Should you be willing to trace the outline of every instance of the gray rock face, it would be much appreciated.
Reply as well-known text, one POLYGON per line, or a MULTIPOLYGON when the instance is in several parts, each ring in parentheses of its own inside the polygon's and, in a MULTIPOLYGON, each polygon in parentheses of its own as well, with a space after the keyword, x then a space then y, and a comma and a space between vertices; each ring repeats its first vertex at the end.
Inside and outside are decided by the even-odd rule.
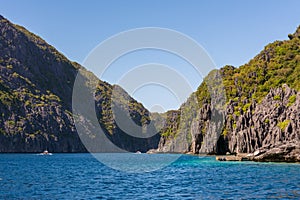
MULTIPOLYGON (((193 119, 188 133, 185 137, 191 137, 191 142, 187 141, 185 146, 181 146, 181 153, 187 152, 198 153, 220 154, 233 153, 252 153, 259 148, 266 153, 254 159, 261 161, 271 160, 272 157, 276 161, 296 161, 299 157, 300 127, 300 94, 285 84, 280 88, 272 89, 262 101, 261 103, 252 102, 246 112, 240 110, 239 116, 234 113, 234 107, 236 102, 230 100, 224 113, 216 110, 212 111, 210 104, 204 104, 202 108, 198 110, 197 117, 193 119), (216 134, 223 128, 223 135, 216 134), (224 124, 220 122, 225 119, 224 124), (210 119, 220 119, 213 121, 210 119)), ((161 138, 158 151, 162 151, 165 147, 165 144, 175 144, 174 140, 170 139, 166 141, 166 138, 161 138)), ((243 103, 250 103, 247 100, 243 103)))
POLYGON ((29 32, 22 27, 14 25, 7 20, 1 17, 0 22, 0 114, 0 152, 41 152, 47 149, 52 152, 85 152, 86 150, 80 141, 73 122, 72 114, 68 111, 71 107, 72 86, 76 73, 76 67, 69 61, 43 40, 29 32))
MULTIPOLYGON (((87 150, 83 144, 76 130, 72 113, 72 96, 74 81, 79 69, 83 72, 86 77, 95 79, 94 75, 86 70, 78 64, 70 61, 42 39, 26 30, 25 28, 12 24, 0 15, 0 125, 0 152, 43 152, 46 148, 50 152, 86 152, 87 150)), ((159 134, 146 138, 132 137, 120 128, 115 121, 111 106, 111 99, 113 86, 96 78, 97 86, 97 90, 94 95, 95 100, 94 105, 98 119, 97 125, 102 127, 109 141, 122 149, 133 152, 137 151, 141 151, 145 152, 151 148, 156 148, 160 138, 159 134)), ((123 113, 130 115, 129 118, 140 127, 136 132, 143 134, 143 127, 150 123, 149 115, 149 111, 131 97, 122 89, 115 86, 121 97, 126 100, 127 105, 119 106, 123 113), (127 106, 128 112, 124 111, 127 106)), ((89 127, 89 120, 87 117, 79 122, 85 124, 89 127)), ((87 128, 82 131, 88 135, 91 134, 89 129, 87 128)), ((86 108, 85 99, 81 99, 83 108, 86 108)), ((102 146, 98 142, 95 146, 102 146)))
POLYGON ((261 103, 258 104, 253 102, 246 113, 241 114, 236 122, 236 126, 231 133, 226 136, 228 143, 228 148, 230 152, 245 153, 252 153, 257 149, 265 146, 279 144, 294 140, 296 141, 300 141, 300 109, 300 93, 297 94, 295 90, 291 89, 286 85, 282 85, 284 87, 271 90, 261 103))
POLYGON ((201 153, 202 154, 213 154, 217 152, 218 150, 217 151, 218 146, 216 145, 222 130, 224 118, 224 113, 220 112, 219 110, 213 109, 212 109, 210 104, 204 104, 202 108, 199 111, 196 119, 193 120, 191 129, 190 133, 192 137, 192 139, 189 151, 195 154, 201 153))
MULTIPOLYGON (((160 152, 169 153, 167 152, 176 153, 186 153, 189 148, 187 140, 187 134, 186 130, 181 129, 184 132, 181 132, 175 136, 173 135, 168 136, 170 137, 161 137, 159 142, 157 151, 160 152)), ((176 111, 169 111, 167 114, 167 121, 170 123, 173 130, 174 131, 180 130, 178 129, 182 128, 176 125, 178 125, 178 117, 180 114, 180 112, 176 111)))

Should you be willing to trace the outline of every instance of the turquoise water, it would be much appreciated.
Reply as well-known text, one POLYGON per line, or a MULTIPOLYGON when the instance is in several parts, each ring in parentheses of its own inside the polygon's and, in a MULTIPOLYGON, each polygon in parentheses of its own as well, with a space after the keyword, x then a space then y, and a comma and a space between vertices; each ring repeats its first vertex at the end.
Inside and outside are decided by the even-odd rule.
MULTIPOLYGON (((152 172, 142 173, 129 173, 112 169, 102 164, 90 154, 55 154, 51 156, 40 156, 32 154, 0 154, 0 199, 229 199, 249 199, 253 198, 264 199, 268 198, 275 199, 279 198, 284 199, 300 199, 300 164, 238 162, 234 163, 226 162, 217 162, 214 157, 203 157, 183 155, 175 162, 161 169, 152 172)), ((136 159, 148 160, 146 158, 165 158, 167 161, 169 155, 152 155, 144 154, 140 155, 136 154, 136 159)), ((132 154, 106 154, 107 157, 116 158, 120 157, 124 162, 127 158, 131 160, 132 154)), ((128 168, 133 168, 132 162, 128 168)), ((126 161, 121 164, 126 165, 126 161)))

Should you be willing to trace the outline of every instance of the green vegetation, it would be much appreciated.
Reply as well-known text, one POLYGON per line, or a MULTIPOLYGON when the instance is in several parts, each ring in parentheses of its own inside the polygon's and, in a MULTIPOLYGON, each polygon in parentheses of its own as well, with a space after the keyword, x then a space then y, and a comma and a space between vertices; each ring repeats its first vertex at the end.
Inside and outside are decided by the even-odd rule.
POLYGON ((237 126, 235 121, 233 124, 233 125, 234 130, 237 126))
POLYGON ((175 137, 181 121, 180 120, 180 113, 181 112, 172 110, 163 114, 162 116, 165 120, 166 124, 162 127, 161 134, 164 137, 175 137))
POLYGON ((228 131, 225 127, 222 132, 222 135, 225 136, 228 134, 228 131))
POLYGON ((5 129, 4 131, 1 127, 0 129, 0 134, 2 135, 6 135, 5 129))
POLYGON ((287 105, 288 107, 295 103, 296 99, 296 95, 293 95, 289 97, 289 101, 287 105))
POLYGON ((244 105, 242 109, 243 109, 244 112, 246 112, 250 106, 251 104, 252 103, 248 103, 244 105))
POLYGON ((286 120, 282 122, 279 122, 277 125, 282 131, 286 128, 290 121, 291 120, 286 120))
POLYGON ((238 106, 234 107, 234 113, 236 116, 240 116, 241 115, 240 108, 241 107, 238 106))
POLYGON ((164 137, 174 136, 175 133, 173 132, 172 128, 170 128, 168 127, 161 135, 164 137))
POLYGON ((274 98, 274 100, 281 100, 281 97, 279 95, 275 95, 274 98))
MULTIPOLYGON (((246 112, 250 105, 249 103, 245 104, 243 102, 244 99, 259 102, 266 96, 270 89, 280 87, 285 83, 292 88, 296 89, 298 92, 300 89, 300 82, 298 81, 300 76, 300 40, 298 36, 297 37, 293 37, 289 40, 281 41, 276 41, 268 45, 256 56, 248 63, 238 68, 231 66, 226 66, 220 69, 223 80, 223 85, 226 92, 226 101, 232 100, 237 103, 234 109, 234 114, 239 117, 240 114, 240 110, 246 112)), ((196 93, 200 108, 203 104, 203 102, 211 102, 208 86, 207 88, 207 80, 213 81, 213 76, 208 76, 202 84, 197 89, 196 93)), ((294 95, 289 101, 288 107, 295 102, 296 97, 294 95)), ((275 96, 273 100, 281 100, 281 96, 275 96)), ((222 86, 222 84, 215 83, 214 85, 222 86)), ((300 26, 297 31, 300 32, 300 26)))
POLYGON ((13 127, 14 125, 15 127, 15 121, 11 120, 7 122, 9 126, 13 127))
MULTIPOLYGON (((298 80, 300 76, 300 40, 297 36, 291 40, 281 41, 277 41, 268 45, 254 58, 248 63, 238 68, 235 68, 231 66, 226 66, 221 69, 223 80, 223 84, 226 90, 227 100, 232 99, 238 100, 236 98, 242 99, 246 98, 258 101, 262 99, 267 94, 271 88, 281 87, 284 82, 291 87, 299 91, 300 89, 300 83, 298 80)), ((200 85, 197 91, 198 98, 202 99, 209 96, 207 93, 206 83, 200 85)))

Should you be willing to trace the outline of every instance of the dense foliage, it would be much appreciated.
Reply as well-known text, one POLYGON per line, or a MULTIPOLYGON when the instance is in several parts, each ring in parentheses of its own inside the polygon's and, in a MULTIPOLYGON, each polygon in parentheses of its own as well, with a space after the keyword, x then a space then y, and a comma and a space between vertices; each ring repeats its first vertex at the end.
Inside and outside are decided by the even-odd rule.
MULTIPOLYGON (((297 34, 300 30, 300 26, 292 38, 290 35, 291 40, 277 41, 268 45, 256 56, 248 63, 238 68, 231 66, 226 66, 220 69, 222 75, 224 88, 225 86, 227 101, 232 100, 239 102, 241 102, 245 99, 260 101, 270 90, 272 88, 280 87, 285 83, 291 87, 299 91, 300 87, 299 76, 300 78, 300 40, 297 34)), ((200 100, 208 96, 205 83, 204 82, 197 90, 197 94, 200 100)))

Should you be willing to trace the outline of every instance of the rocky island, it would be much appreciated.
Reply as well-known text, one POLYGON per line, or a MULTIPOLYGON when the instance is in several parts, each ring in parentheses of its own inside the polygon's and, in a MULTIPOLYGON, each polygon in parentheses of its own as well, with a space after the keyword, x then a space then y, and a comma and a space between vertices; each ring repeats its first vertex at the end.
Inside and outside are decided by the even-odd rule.
MULTIPOLYGON (((162 114, 151 113, 141 104, 128 95, 121 87, 99 80, 95 94, 95 104, 99 122, 109 140, 124 150, 132 152, 142 152, 210 154, 247 154, 253 161, 271 161, 300 162, 300 84, 299 80, 300 74, 300 26, 294 34, 290 34, 288 39, 284 41, 276 41, 268 45, 256 56, 246 64, 237 68, 233 66, 226 66, 209 74, 207 79, 214 76, 222 76, 226 99, 221 110, 214 106, 213 101, 219 101, 211 97, 206 80, 197 89, 178 110, 172 110, 162 114), (127 106, 130 116, 136 124, 142 127, 153 120, 158 133, 150 138, 137 138, 127 135, 115 122, 111 106, 112 89, 118 87, 119 95, 127 99, 127 106)), ((76 63, 70 61, 53 47, 37 36, 22 27, 12 23, 0 15, 0 152, 41 152, 46 149, 52 152, 87 152, 86 148, 82 143, 75 127, 72 112, 72 89, 75 78, 79 70, 85 71, 86 76, 97 78, 83 67, 76 63)), ((214 88, 215 92, 220 89, 214 88)))

